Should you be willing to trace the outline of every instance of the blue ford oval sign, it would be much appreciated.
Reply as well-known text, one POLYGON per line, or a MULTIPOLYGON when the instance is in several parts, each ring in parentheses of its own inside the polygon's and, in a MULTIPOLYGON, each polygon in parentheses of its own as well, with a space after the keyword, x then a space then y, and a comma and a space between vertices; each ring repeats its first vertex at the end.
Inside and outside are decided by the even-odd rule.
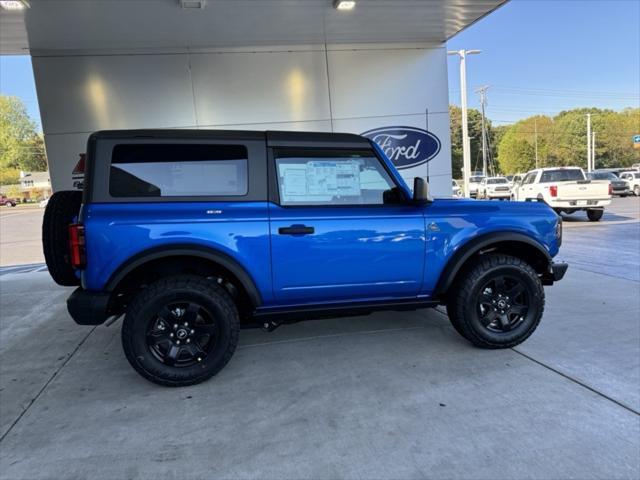
POLYGON ((416 127, 396 126, 373 129, 365 132, 360 135, 372 140, 377 143, 387 156, 398 169, 405 169, 417 166, 425 163, 431 160, 439 153, 441 146, 440 140, 433 134, 425 130, 416 127))

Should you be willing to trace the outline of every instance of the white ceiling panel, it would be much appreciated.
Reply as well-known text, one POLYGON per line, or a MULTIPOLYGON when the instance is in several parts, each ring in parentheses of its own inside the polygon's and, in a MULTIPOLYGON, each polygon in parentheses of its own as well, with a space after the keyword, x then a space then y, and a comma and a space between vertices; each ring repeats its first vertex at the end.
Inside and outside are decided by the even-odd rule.
POLYGON ((502 4, 507 0, 359 0, 354 11, 343 12, 333 9, 331 0, 207 0, 205 9, 181 9, 179 0, 30 0, 30 8, 18 12, 0 10, 0 54, 23 54, 46 55, 61 51, 98 52, 146 50, 166 51, 183 49, 279 45, 299 45, 329 43, 386 43, 409 42, 441 43, 502 4))

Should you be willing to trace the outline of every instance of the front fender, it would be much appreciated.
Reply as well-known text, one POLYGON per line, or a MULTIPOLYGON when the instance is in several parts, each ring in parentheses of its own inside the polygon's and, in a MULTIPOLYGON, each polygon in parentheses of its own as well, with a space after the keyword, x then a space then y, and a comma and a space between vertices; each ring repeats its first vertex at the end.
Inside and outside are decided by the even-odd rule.
POLYGON ((451 286, 456 276, 467 260, 484 249, 496 244, 506 242, 511 242, 529 245, 537 251, 541 258, 545 260, 547 266, 552 262, 552 258, 547 250, 539 242, 524 234, 516 232, 494 232, 478 236, 458 246, 455 251, 451 256, 443 269, 438 282, 435 288, 434 296, 438 296, 446 293, 451 286))
POLYGON ((437 200, 425 209, 427 240, 427 265, 425 271, 422 294, 429 296, 441 294, 449 285, 459 266, 474 253, 492 243, 501 242, 519 242, 538 252, 541 258, 548 262, 557 253, 559 245, 556 235, 557 216, 547 205, 536 202, 507 202, 464 200, 437 200))

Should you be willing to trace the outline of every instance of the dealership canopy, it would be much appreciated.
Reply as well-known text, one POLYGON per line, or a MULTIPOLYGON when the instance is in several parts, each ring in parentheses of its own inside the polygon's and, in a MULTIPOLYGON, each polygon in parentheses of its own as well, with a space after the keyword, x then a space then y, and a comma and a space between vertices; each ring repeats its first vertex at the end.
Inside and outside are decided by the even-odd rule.
POLYGON ((157 0, 28 0, 24 9, 0 9, 0 54, 21 54, 60 50, 165 49, 169 48, 314 44, 319 43, 424 42, 441 43, 501 5, 505 0, 358 0, 353 12, 343 12, 333 8, 333 0, 213 0, 203 1, 157 0))

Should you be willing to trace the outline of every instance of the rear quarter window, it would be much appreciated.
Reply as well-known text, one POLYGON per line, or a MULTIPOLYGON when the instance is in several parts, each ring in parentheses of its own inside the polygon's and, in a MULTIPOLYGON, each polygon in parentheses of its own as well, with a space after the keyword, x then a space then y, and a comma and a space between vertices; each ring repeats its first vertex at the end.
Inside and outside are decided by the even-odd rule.
POLYGON ((554 170, 544 171, 541 176, 540 183, 556 182, 569 181, 581 181, 585 179, 581 170, 575 169, 560 169, 558 170, 554 170))
POLYGON ((109 174, 109 194, 114 197, 193 197, 216 196, 243 196, 248 194, 248 155, 246 147, 242 145, 188 144, 123 144, 114 146, 109 174))

